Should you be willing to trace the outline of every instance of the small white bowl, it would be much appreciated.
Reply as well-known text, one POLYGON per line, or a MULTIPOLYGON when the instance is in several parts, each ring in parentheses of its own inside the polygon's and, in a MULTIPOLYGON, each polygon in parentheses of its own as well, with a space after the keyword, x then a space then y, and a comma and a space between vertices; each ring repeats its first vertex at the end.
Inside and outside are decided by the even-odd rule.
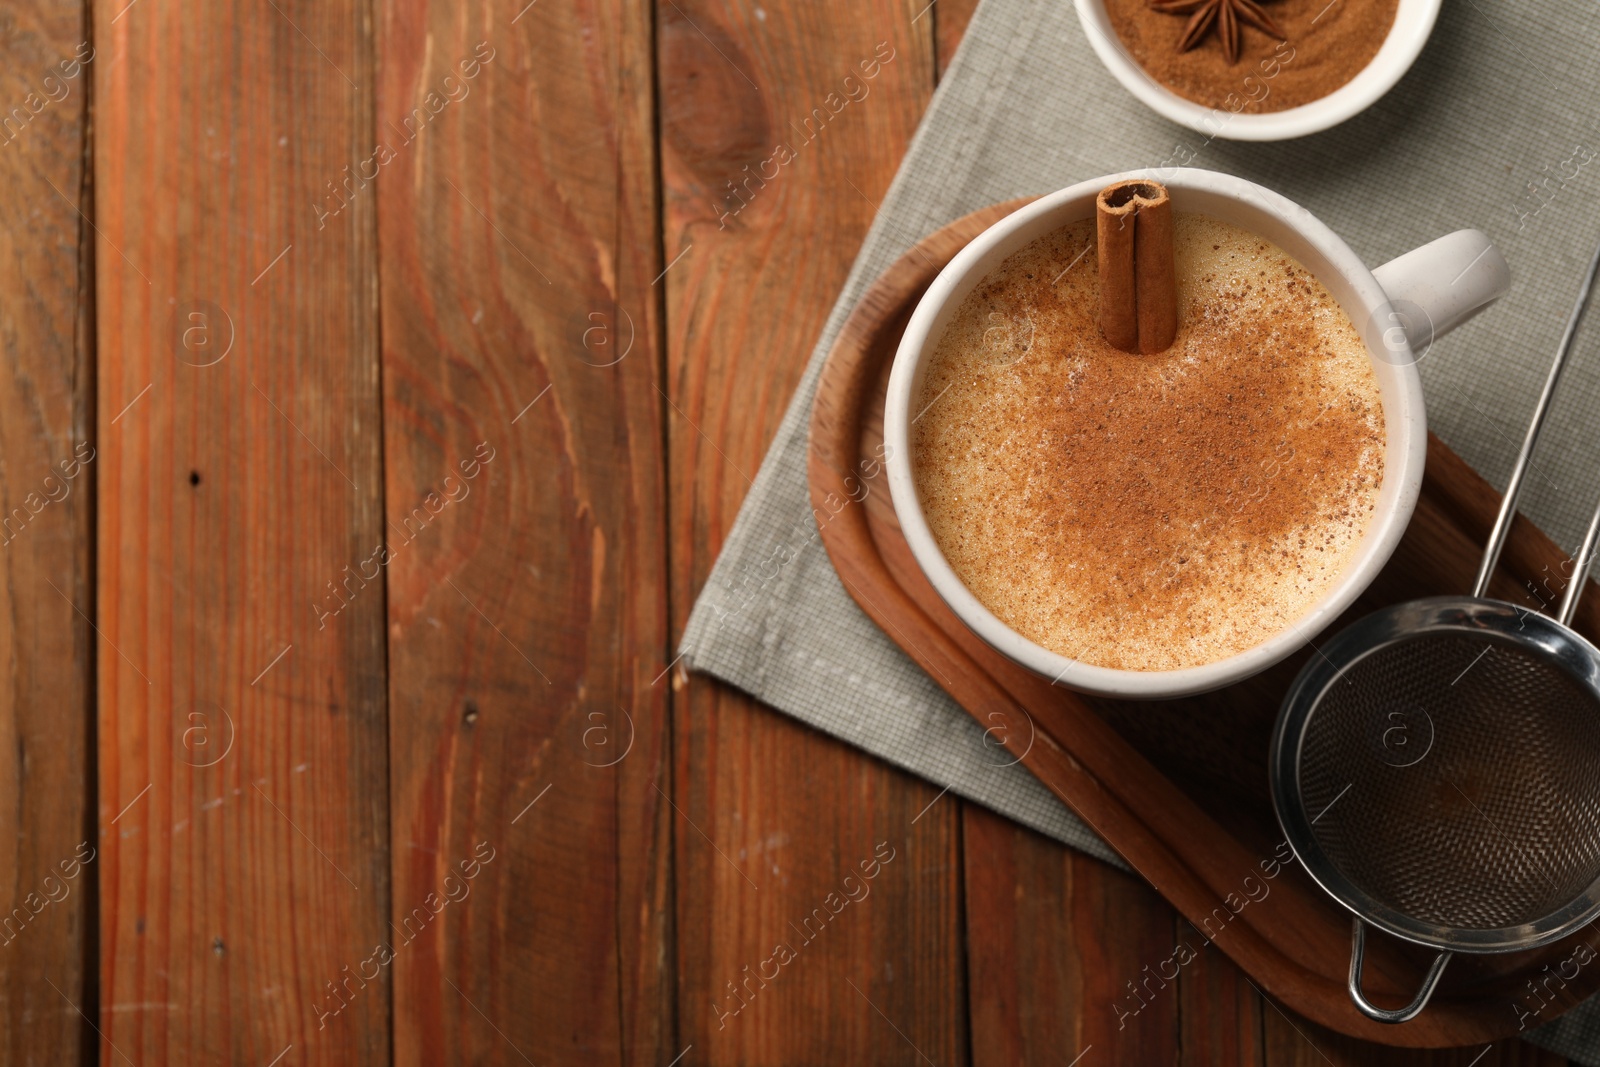
POLYGON ((1367 108, 1393 87, 1411 66, 1425 44, 1436 21, 1443 0, 1400 0, 1393 25, 1376 55, 1356 77, 1332 93, 1310 103, 1280 111, 1256 114, 1208 107, 1181 97, 1156 80, 1129 54, 1111 24, 1103 0, 1076 0, 1077 13, 1091 44, 1106 68, 1136 97, 1162 116, 1209 136, 1242 141, 1271 141, 1291 139, 1329 129, 1367 108))
POLYGON ((956 255, 921 296, 900 342, 890 375, 885 408, 886 464, 893 508, 914 559, 942 599, 973 632, 1008 658, 1064 687, 1105 696, 1138 699, 1172 698, 1220 688, 1262 671, 1304 645, 1349 607, 1389 560, 1415 509, 1422 479, 1427 435, 1422 389, 1415 362, 1432 341, 1508 291, 1510 271, 1485 234, 1475 230, 1456 231, 1370 271, 1335 233, 1306 209, 1265 188, 1231 175, 1180 168, 1108 175, 1044 196, 994 224, 956 255), (914 405, 936 345, 965 297, 1007 257, 1049 231, 1094 214, 1097 191, 1115 182, 1135 178, 1165 183, 1175 210, 1210 215, 1268 239, 1299 261, 1329 290, 1366 341, 1380 392, 1387 437, 1383 483, 1370 525, 1334 584, 1309 611, 1257 646, 1204 665, 1161 671, 1119 670, 1070 659, 1032 642, 1000 620, 964 585, 934 538, 918 497, 911 444, 914 405))

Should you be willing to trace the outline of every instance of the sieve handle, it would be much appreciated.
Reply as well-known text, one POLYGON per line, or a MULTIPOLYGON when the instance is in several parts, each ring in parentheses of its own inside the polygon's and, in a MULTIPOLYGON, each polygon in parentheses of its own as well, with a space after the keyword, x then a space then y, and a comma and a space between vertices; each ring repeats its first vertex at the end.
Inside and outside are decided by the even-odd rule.
POLYGON ((1513 520, 1523 481, 1557 386, 1600 268, 1600 247, 1597 247, 1590 261, 1568 320, 1521 449, 1511 475, 1474 584, 1473 596, 1480 599, 1486 595, 1491 578, 1513 520))
POLYGON ((1381 1009, 1367 1001, 1362 992, 1361 981, 1364 957, 1365 924, 1357 917, 1353 922, 1353 943, 1348 985, 1348 992, 1356 1007, 1366 1016, 1378 1022, 1393 1024, 1407 1022, 1422 1012, 1434 992, 1453 953, 1443 950, 1436 957, 1424 978, 1421 987, 1411 1003, 1400 1009, 1394 1010, 1381 1009))

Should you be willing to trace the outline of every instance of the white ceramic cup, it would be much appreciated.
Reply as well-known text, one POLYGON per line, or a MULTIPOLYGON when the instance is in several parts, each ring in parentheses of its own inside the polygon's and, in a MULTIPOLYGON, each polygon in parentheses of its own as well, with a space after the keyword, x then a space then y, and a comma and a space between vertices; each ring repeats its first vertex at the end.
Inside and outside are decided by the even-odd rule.
MULTIPOLYGON (((1182 98, 1154 78, 1130 56, 1111 24, 1103 0, 1076 0, 1077 13, 1091 44, 1104 65, 1128 91, 1159 114, 1206 135, 1245 141, 1273 141, 1299 137, 1327 129, 1363 111, 1393 87, 1412 65, 1431 33, 1443 0, 1399 0, 1394 23, 1376 55, 1351 81, 1319 100, 1281 111, 1252 113, 1230 107, 1213 108, 1182 98)), ((1237 65, 1240 81, 1235 100, 1271 98, 1272 53, 1258 57, 1242 56, 1237 65)), ((1174 42, 1181 32, 1183 20, 1174 18, 1174 42)))
POLYGON ((1416 362, 1436 337, 1467 319, 1509 289, 1509 269, 1486 235, 1474 229, 1454 232, 1370 271, 1330 228, 1300 206, 1256 184, 1217 172, 1182 169, 1137 171, 1093 179, 1046 196, 1004 218, 976 238, 941 271, 917 305, 898 348, 888 387, 885 415, 886 462, 892 499, 901 529, 923 573, 959 618, 993 648, 1054 682, 1084 692, 1133 699, 1178 697, 1223 687, 1261 671, 1302 646, 1349 607, 1389 559, 1404 531, 1418 499, 1426 451, 1425 406, 1416 362), (1375 513, 1337 581, 1315 606, 1279 633, 1251 649, 1205 665, 1169 671, 1133 671, 1089 665, 1048 650, 1017 633, 984 607, 959 579, 932 536, 917 495, 909 434, 927 365, 947 324, 970 291, 1006 258, 1050 230, 1093 215, 1098 190, 1131 177, 1159 181, 1169 189, 1175 210, 1218 218, 1272 241, 1314 274, 1336 300, 1366 341, 1376 374, 1386 426, 1385 469, 1375 513))

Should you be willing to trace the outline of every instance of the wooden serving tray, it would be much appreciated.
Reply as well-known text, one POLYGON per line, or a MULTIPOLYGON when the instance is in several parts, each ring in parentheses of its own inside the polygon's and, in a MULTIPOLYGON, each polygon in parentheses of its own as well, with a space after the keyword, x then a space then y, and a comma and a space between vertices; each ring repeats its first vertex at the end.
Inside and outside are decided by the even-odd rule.
MULTIPOLYGON (((910 313, 933 277, 973 236, 1028 201, 1020 200, 976 212, 931 235, 900 259, 868 290, 844 326, 822 372, 810 428, 809 484, 827 551, 853 598, 931 677, 999 739, 1205 936, 1237 963, 1262 990, 1307 1018, 1358 1038, 1405 1046, 1437 1047, 1489 1042, 1552 1019, 1600 987, 1600 968, 1590 967, 1536 1000, 1527 979, 1572 957, 1577 937, 1531 953, 1456 957, 1428 1008, 1413 1022, 1388 1027, 1358 1013, 1345 993, 1352 920, 1291 861, 1266 880, 1274 854, 1287 855, 1268 796, 1267 743, 1283 695, 1311 649, 1245 682, 1209 695, 1164 702, 1131 702, 1087 697, 1059 688, 994 652, 956 618, 923 577, 901 535, 880 470, 884 392, 895 349, 910 313)), ((1499 502, 1498 494, 1445 445, 1431 436, 1421 500, 1405 537, 1385 570, 1334 630, 1381 606, 1422 596, 1468 591, 1499 502)), ((1518 516, 1491 595, 1534 608, 1560 594, 1563 553, 1547 536, 1518 516)), ((1382 1005, 1408 1002, 1431 954, 1377 933, 1368 939, 1367 990, 1382 1005)), ((1593 640, 1600 620, 1600 601, 1589 591, 1576 627, 1593 640)))

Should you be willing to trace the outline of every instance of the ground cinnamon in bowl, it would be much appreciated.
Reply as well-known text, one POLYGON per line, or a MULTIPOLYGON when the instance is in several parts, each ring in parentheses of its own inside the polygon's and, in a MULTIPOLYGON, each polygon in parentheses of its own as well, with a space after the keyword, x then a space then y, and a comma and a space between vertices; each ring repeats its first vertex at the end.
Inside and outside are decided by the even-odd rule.
POLYGON ((1199 104, 1232 112, 1262 113, 1286 110, 1325 97, 1354 79, 1375 57, 1394 23, 1399 0, 1268 0, 1256 8, 1282 35, 1281 39, 1254 25, 1249 13, 1233 0, 1205 0, 1198 4, 1152 0, 1103 0, 1107 16, 1128 54, 1152 77, 1179 96, 1199 104), (1204 25, 1189 48, 1185 32, 1199 15, 1204 25), (1226 42, 1236 34, 1238 57, 1230 61, 1226 42), (1207 18, 1202 14, 1213 4, 1218 9, 1207 18))

